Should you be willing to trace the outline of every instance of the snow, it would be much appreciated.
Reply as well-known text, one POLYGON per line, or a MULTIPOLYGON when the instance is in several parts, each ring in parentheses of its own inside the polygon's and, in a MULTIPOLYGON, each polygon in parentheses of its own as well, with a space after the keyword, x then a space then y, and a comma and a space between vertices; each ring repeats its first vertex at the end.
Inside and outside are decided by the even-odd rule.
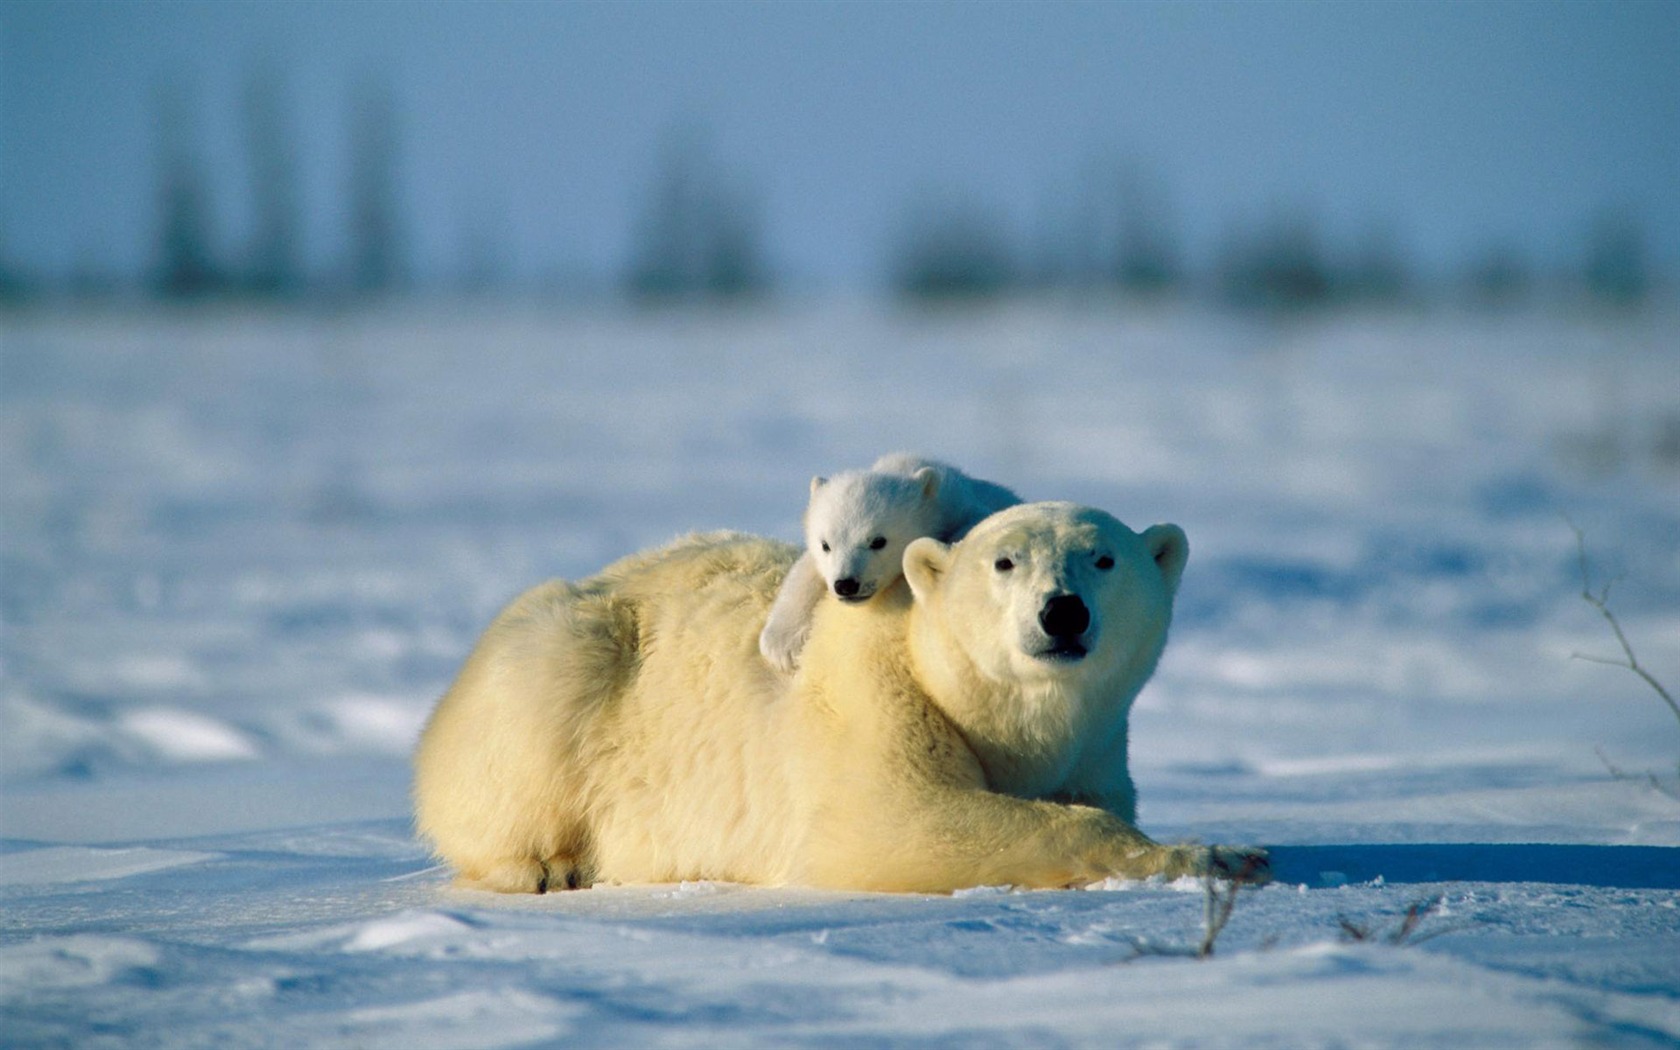
POLYGON ((858 302, 632 314, 489 306, 308 313, 15 313, 0 320, 0 1041, 8 1046, 1075 1045, 1673 1046, 1680 1038, 1680 805, 1644 779, 1674 773, 1680 725, 1635 675, 1571 657, 1617 655, 1606 625, 1580 600, 1573 520, 1642 663, 1673 686, 1680 672, 1680 317, 1662 308, 1636 318, 1551 313, 1334 315, 1297 322, 1052 302, 919 313, 858 302), (1242 894, 1211 959, 1183 957, 1201 938, 1201 883, 1107 881, 1083 892, 978 887, 947 897, 848 894, 699 882, 510 898, 454 889, 409 833, 406 757, 428 711, 491 614, 517 591, 693 529, 732 527, 795 538, 808 475, 862 464, 895 447, 942 457, 1036 497, 1102 505, 1135 526, 1176 520, 1193 546, 1169 651, 1132 720, 1142 825, 1157 838, 1268 844, 1279 881, 1242 894), (1404 944, 1388 943, 1410 907, 1439 900, 1404 944))
POLYGON ((0 870, 0 884, 48 884, 117 879, 193 864, 214 858, 215 854, 136 847, 111 849, 76 846, 61 846, 31 849, 7 855, 4 868, 0 870))

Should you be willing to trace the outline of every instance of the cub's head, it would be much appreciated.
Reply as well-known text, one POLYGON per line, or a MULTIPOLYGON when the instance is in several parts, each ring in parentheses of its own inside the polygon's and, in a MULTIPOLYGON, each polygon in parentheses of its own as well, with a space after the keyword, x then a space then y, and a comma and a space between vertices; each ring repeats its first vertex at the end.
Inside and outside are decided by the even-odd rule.
POLYGON ((939 525, 939 475, 926 467, 909 476, 869 471, 846 472, 830 478, 814 477, 804 524, 808 549, 832 593, 842 601, 864 602, 900 577, 904 550, 912 540, 931 534, 939 525))
POLYGON ((1174 595, 1189 552, 1185 533, 1175 525, 1155 525, 1139 535, 1105 512, 1068 503, 1039 503, 1015 506, 986 518, 956 545, 920 538, 906 549, 903 568, 921 617, 931 619, 930 643, 944 651, 921 655, 948 669, 965 664, 984 679, 1005 686, 1037 683, 1102 684, 1106 694, 1130 689, 1127 703, 1153 671, 1165 642, 1174 595))

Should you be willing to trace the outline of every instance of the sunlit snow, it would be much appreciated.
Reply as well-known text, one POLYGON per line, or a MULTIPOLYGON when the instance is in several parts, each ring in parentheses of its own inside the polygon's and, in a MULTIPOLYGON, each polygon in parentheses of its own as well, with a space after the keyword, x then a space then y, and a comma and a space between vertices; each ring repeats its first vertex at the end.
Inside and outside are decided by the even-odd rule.
POLYGON ((1604 621, 1581 600, 1573 521, 1641 663, 1680 687, 1680 318, 1659 308, 1636 316, 1428 312, 1260 319, 1146 307, 1031 304, 926 312, 860 304, 669 312, 407 307, 314 313, 17 313, 0 320, 0 1034, 5 1045, 432 1046, 605 1045, 1673 1045, 1680 1037, 1680 804, 1645 779, 1675 775, 1680 724, 1633 673, 1572 657, 1620 655, 1604 621), (948 897, 845 894, 700 882, 508 898, 456 890, 409 833, 406 756, 431 706, 500 604, 544 577, 585 575, 618 556, 694 529, 735 528, 795 539, 809 475, 867 463, 892 448, 942 457, 1026 495, 1093 503, 1134 526, 1177 521, 1192 548, 1167 657, 1135 710, 1130 738, 1143 827, 1158 838, 1271 845, 1279 882, 1242 895, 1211 960, 1173 954, 1201 938, 1200 884, 1108 881, 1084 893, 977 888, 948 897), (1407 944, 1387 943, 1410 907, 1438 900, 1407 944))

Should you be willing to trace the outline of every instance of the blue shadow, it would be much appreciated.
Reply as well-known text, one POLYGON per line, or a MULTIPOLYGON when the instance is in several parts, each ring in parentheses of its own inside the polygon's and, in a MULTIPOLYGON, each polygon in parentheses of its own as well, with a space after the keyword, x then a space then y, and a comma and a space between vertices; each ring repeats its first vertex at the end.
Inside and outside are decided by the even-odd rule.
POLYGON ((1391 845, 1329 845, 1269 847, 1275 879, 1280 882, 1319 886, 1369 882, 1379 877, 1388 883, 1479 882, 1504 883, 1533 882, 1636 889, 1680 889, 1680 847, 1528 844, 1395 844, 1391 845))

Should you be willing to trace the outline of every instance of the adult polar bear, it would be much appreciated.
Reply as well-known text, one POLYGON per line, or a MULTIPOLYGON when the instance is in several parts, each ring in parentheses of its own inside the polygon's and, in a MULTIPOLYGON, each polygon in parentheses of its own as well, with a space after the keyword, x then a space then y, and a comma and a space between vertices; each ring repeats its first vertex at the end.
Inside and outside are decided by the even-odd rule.
POLYGON ((466 884, 507 892, 535 892, 602 881, 651 882, 702 879, 884 890, 945 891, 984 883, 1054 887, 1120 876, 1181 875, 1242 861, 1243 875, 1264 878, 1264 856, 1158 845, 1134 828, 1134 796, 1126 762, 1128 708, 1161 654, 1188 545, 1177 526, 1156 526, 1139 535, 1102 511, 1055 503, 1017 506, 988 518, 957 545, 919 539, 904 554, 905 578, 864 607, 821 603, 798 675, 788 680, 759 659, 758 633, 797 548, 735 533, 695 536, 621 561, 583 582, 550 581, 517 598, 489 628, 422 734, 416 758, 417 827, 466 884))

